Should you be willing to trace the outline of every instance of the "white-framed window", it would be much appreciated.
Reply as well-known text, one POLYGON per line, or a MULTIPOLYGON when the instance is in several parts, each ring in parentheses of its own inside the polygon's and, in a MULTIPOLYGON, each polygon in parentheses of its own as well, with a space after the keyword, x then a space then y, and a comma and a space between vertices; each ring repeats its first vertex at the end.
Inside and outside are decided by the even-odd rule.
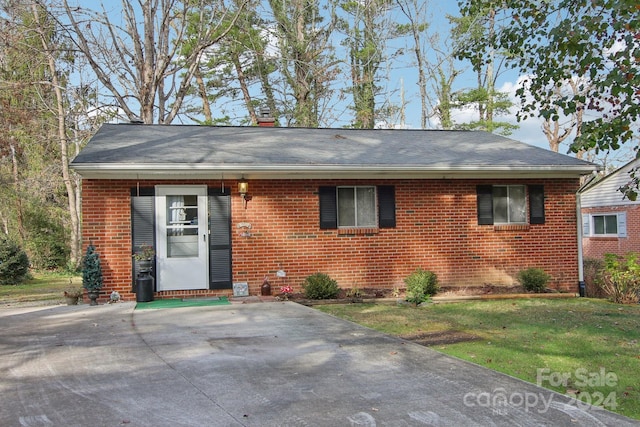
POLYGON ((337 188, 337 213, 338 227, 377 227, 376 206, 376 186, 341 186, 337 188))
POLYGON ((626 222, 626 212, 617 212, 615 213, 598 213, 583 215, 583 236, 600 237, 627 237, 626 222))
POLYGON ((526 189, 524 185, 493 185, 493 214, 494 224, 523 224, 527 223, 527 206, 526 189))

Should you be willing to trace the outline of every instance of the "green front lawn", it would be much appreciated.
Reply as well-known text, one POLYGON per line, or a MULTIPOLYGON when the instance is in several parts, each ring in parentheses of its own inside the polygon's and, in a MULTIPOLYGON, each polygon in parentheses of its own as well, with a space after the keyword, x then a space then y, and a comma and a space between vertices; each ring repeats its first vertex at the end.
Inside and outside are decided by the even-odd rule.
POLYGON ((64 300, 63 291, 71 286, 78 287, 82 287, 82 277, 80 276, 63 273, 37 272, 32 274, 33 278, 19 285, 0 285, 0 304, 2 305, 18 303, 33 302, 48 304, 62 303, 64 300))
POLYGON ((581 399, 633 418, 640 419, 640 305, 616 305, 603 300, 576 298, 572 299, 529 299, 480 301, 429 305, 425 307, 375 304, 317 305, 317 309, 386 333, 425 343, 438 351, 470 361, 565 394, 576 395, 581 399))

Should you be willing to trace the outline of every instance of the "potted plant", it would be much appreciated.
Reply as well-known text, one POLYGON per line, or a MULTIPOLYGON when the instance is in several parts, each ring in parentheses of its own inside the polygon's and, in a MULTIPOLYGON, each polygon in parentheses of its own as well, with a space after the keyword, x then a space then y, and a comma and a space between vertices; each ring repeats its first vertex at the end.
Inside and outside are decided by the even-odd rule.
POLYGON ((96 251, 94 244, 89 244, 83 262, 83 270, 82 274, 83 280, 83 286, 87 291, 90 301, 90 305, 98 305, 96 301, 98 297, 103 284, 103 279, 99 255, 96 251))
POLYGON ((152 267, 153 259, 155 255, 155 252, 152 246, 145 243, 145 244, 140 245, 140 250, 132 255, 137 262, 139 267, 139 272, 143 273, 146 272, 150 272, 152 267))
POLYGON ((81 297, 83 293, 83 289, 80 287, 69 287, 64 291, 64 295, 67 305, 77 305, 78 303, 79 298, 81 297))

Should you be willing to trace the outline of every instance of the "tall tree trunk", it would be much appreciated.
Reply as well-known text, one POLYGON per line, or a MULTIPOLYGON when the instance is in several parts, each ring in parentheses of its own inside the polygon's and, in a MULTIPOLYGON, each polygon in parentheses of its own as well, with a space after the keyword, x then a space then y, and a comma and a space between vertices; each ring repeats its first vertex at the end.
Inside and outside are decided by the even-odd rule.
POLYGON ((24 241, 26 237, 26 231, 24 225, 24 217, 22 203, 22 199, 20 196, 20 187, 19 164, 16 152, 15 146, 11 143, 10 148, 12 167, 12 175, 14 183, 16 214, 18 232, 21 240, 24 241))
POLYGON ((67 135, 67 130, 65 122, 65 114, 64 99, 58 75, 58 71, 52 49, 46 36, 40 16, 38 6, 34 4, 32 7, 32 11, 37 27, 38 34, 43 47, 43 51, 46 55, 50 74, 51 82, 55 94, 56 104, 57 128, 60 150, 60 159, 63 181, 67 192, 68 206, 70 217, 71 228, 70 233, 70 264, 75 267, 80 266, 81 254, 81 224, 76 195, 75 181, 71 173, 69 166, 69 147, 67 135))
POLYGON ((253 105, 252 100, 247 83, 246 77, 244 73, 240 59, 237 55, 233 55, 232 61, 234 65, 237 75, 244 101, 252 123, 255 125, 259 122, 253 105))
POLYGON ((198 67, 194 73, 194 77, 196 82, 198 94, 202 102, 204 119, 205 123, 209 124, 213 123, 213 120, 211 108, 205 84, 200 68, 198 67))

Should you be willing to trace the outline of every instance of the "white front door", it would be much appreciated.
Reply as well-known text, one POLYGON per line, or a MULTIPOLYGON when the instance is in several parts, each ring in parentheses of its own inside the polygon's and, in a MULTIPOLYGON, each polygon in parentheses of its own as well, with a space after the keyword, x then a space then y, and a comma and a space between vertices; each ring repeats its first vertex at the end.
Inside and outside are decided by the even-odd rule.
POLYGON ((208 289, 208 233, 207 190, 206 186, 156 186, 156 203, 157 269, 156 278, 158 291, 179 290, 208 289))

